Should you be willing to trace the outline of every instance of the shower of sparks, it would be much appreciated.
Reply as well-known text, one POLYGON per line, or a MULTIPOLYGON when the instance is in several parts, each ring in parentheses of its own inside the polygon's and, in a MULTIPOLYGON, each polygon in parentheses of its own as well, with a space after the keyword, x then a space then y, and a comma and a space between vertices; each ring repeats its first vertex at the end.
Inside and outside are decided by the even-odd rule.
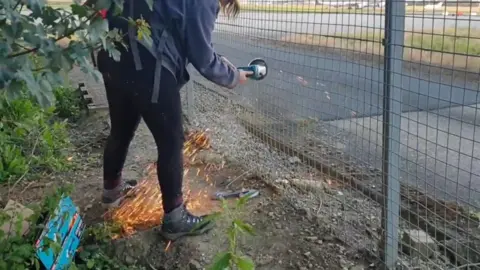
MULTIPOLYGON (((115 238, 131 235, 137 231, 155 227, 160 225, 163 217, 162 196, 158 183, 155 164, 151 164, 147 169, 147 176, 134 189, 130 190, 125 199, 119 207, 107 213, 107 217, 117 224, 122 228, 122 235, 115 236, 115 238)), ((187 208, 194 212, 206 212, 211 211, 214 206, 206 189, 198 191, 192 191, 189 184, 190 179, 186 177, 189 171, 190 164, 194 161, 197 153, 210 148, 210 142, 205 131, 194 131, 187 135, 183 150, 184 158, 184 199, 187 203, 187 208)), ((212 186, 208 173, 222 168, 224 164, 219 165, 205 164, 203 169, 197 168, 196 176, 201 175, 212 186)))

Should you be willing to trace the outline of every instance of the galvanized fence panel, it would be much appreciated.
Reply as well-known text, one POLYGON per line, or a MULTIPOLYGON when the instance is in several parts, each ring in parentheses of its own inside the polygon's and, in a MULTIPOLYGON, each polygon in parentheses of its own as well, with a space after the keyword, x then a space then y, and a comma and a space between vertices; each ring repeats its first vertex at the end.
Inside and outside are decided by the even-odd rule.
POLYGON ((477 269, 480 262, 479 238, 480 136, 477 131, 480 120, 477 116, 479 99, 480 43, 480 18, 473 13, 478 12, 478 3, 447 2, 443 4, 390 0, 386 2, 328 2, 285 4, 244 2, 244 9, 236 19, 219 16, 214 37, 215 49, 238 66, 244 66, 253 58, 264 58, 269 66, 269 75, 264 81, 248 83, 233 90, 227 90, 210 83, 192 69, 192 80, 184 94, 184 107, 190 122, 197 126, 216 127, 219 145, 253 169, 297 196, 295 203, 319 203, 315 215, 330 225, 338 239, 379 258, 373 263, 392 269, 477 269), (250 140, 262 141, 266 148, 254 149, 248 155, 240 149, 251 147, 250 140), (233 151, 220 143, 227 140, 236 147, 233 151), (279 167, 271 165, 273 161, 285 164, 279 167))
MULTIPOLYGON (((413 7, 420 10, 414 15, 407 14, 404 32, 403 55, 399 56, 403 63, 403 68, 395 73, 400 77, 401 99, 400 153, 400 178, 405 187, 409 187, 408 191, 403 192, 403 224, 408 228, 422 231, 406 231, 404 237, 422 237, 421 242, 429 241, 419 256, 439 264, 437 258, 441 258, 452 264, 450 268, 477 269, 479 261, 478 236, 478 223, 479 173, 480 157, 478 153, 480 137, 476 131, 479 121, 477 105, 480 101, 479 92, 479 74, 480 68, 478 55, 480 18, 476 15, 479 5, 476 1, 459 1, 455 2, 434 3, 428 6, 413 7), (420 234, 429 233, 429 237, 420 234)), ((391 14, 392 20, 402 19, 403 15, 391 14)))

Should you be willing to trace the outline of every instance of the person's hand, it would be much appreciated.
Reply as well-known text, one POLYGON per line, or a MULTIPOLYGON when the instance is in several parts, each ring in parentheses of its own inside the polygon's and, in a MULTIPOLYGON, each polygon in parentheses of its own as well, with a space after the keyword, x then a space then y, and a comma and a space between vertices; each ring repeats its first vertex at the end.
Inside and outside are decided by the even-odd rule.
POLYGON ((239 82, 240 84, 244 84, 248 79, 247 75, 253 75, 253 72, 251 71, 239 70, 239 82))

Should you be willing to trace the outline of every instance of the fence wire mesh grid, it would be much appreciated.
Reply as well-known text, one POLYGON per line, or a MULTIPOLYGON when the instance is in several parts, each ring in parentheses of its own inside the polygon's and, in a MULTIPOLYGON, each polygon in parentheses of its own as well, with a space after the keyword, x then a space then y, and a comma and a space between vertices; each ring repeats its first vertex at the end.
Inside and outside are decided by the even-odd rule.
POLYGON ((451 1, 444 2, 406 1, 368 2, 323 2, 303 3, 251 1, 241 3, 243 10, 236 19, 219 15, 213 41, 216 50, 236 65, 244 66, 253 58, 264 58, 269 65, 269 75, 264 81, 252 82, 233 91, 228 91, 212 84, 193 71, 191 81, 184 94, 184 109, 193 125, 216 129, 218 147, 285 188, 294 204, 309 204, 316 209, 313 215, 332 230, 339 239, 359 251, 360 257, 371 256, 378 257, 368 267, 385 266, 390 269, 480 269, 479 213, 480 201, 480 137, 477 132, 480 119, 477 115, 479 99, 480 43, 479 1, 451 1))

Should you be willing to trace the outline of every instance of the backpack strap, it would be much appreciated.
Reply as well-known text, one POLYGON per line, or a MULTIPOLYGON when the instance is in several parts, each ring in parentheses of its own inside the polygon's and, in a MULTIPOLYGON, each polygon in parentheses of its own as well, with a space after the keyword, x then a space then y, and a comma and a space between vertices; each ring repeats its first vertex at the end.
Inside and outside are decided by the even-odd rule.
POLYGON ((156 52, 156 62, 154 74, 154 82, 152 92, 151 102, 154 103, 158 103, 159 96, 160 90, 161 74, 163 66, 163 54, 168 37, 169 37, 167 29, 163 29, 163 30, 158 42, 158 46, 156 52))
MULTIPOLYGON (((136 32, 135 28, 131 25, 129 23, 128 28, 128 36, 131 49, 136 70, 138 71, 143 69, 143 68, 140 57, 136 36, 136 32)), ((129 16, 134 19, 134 0, 129 0, 128 5, 129 3, 129 16)))
MULTIPOLYGON (((155 49, 153 54, 156 59, 156 62, 154 74, 154 82, 152 91, 151 102, 152 104, 158 103, 160 92, 160 87, 162 71, 164 64, 168 64, 168 62, 164 63, 163 58, 167 42, 175 42, 175 37, 170 34, 168 30, 174 30, 171 28, 173 25, 173 21, 171 17, 167 15, 168 17, 166 21, 160 30, 161 32, 160 36, 158 39, 157 45, 155 49)), ((183 1, 183 8, 185 8, 185 2, 187 1, 183 1)), ((152 29, 152 33, 159 33, 152 29)), ((170 45, 175 46, 174 43, 170 45)), ((168 66, 164 66, 168 68, 169 70, 168 66)), ((173 70, 170 71, 174 72, 173 70)))
MULTIPOLYGON (((156 33, 161 32, 160 36, 154 47, 149 46, 142 41, 137 39, 136 34, 136 30, 134 26, 128 25, 128 38, 136 70, 139 71, 143 69, 139 50, 138 45, 139 43, 147 49, 152 55, 156 60, 154 71, 154 79, 151 100, 152 103, 158 103, 160 93, 161 73, 164 65, 163 56, 166 45, 169 40, 173 38, 168 31, 172 25, 172 21, 170 17, 168 19, 158 32, 153 29, 152 34, 156 33)), ((134 9, 134 0, 128 0, 129 10, 129 16, 133 19, 135 14, 134 9)), ((185 2, 183 7, 185 8, 185 2)))

